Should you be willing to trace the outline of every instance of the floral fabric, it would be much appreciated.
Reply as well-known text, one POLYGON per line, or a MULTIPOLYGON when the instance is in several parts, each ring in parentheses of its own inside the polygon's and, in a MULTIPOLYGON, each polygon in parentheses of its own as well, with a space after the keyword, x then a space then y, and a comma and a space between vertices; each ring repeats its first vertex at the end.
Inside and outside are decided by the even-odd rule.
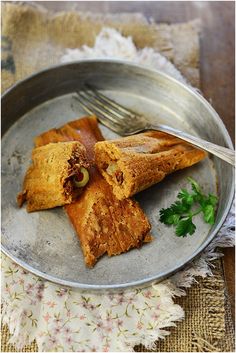
POLYGON ((141 336, 144 343, 150 343, 150 336, 153 341, 159 337, 163 337, 166 333, 162 328, 168 323, 183 318, 183 310, 172 302, 171 293, 162 285, 158 288, 137 289, 119 293, 111 293, 105 295, 83 292, 61 287, 41 279, 29 273, 3 255, 2 261, 3 281, 3 300, 6 301, 3 316, 8 323, 10 330, 14 330, 14 341, 19 347, 36 337, 41 351, 118 351, 122 350, 130 351, 135 343, 140 341, 141 336), (120 344, 125 341, 125 345, 120 344), (7 313, 7 321, 5 316, 7 313))

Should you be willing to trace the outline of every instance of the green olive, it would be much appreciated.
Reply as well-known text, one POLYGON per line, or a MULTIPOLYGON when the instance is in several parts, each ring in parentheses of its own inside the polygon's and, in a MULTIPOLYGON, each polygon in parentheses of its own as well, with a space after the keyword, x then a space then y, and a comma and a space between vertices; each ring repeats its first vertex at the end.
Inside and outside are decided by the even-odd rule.
POLYGON ((80 169, 80 173, 84 174, 83 175, 83 177, 81 181, 77 181, 76 179, 76 175, 73 180, 73 181, 76 187, 83 187, 88 183, 89 179, 89 174, 86 168, 82 167, 80 169))
POLYGON ((108 174, 112 176, 117 170, 118 168, 118 166, 116 162, 111 162, 108 166, 106 170, 108 174))

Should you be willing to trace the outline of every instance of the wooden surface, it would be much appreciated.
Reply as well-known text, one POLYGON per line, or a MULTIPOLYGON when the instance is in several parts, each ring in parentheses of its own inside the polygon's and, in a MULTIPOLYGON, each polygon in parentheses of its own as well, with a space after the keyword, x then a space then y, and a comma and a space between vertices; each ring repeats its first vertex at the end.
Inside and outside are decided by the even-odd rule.
MULTIPOLYGON (((234 14, 234 1, 228 1, 210 2, 196 1, 180 2, 176 1, 172 2, 166 1, 135 1, 131 2, 113 1, 100 1, 96 2, 86 1, 59 1, 43 2, 37 1, 37 3, 53 11, 71 10, 75 10, 107 13, 130 12, 141 12, 149 18, 151 17, 157 22, 174 23, 183 22, 197 18, 202 19, 202 31, 200 40, 201 50, 200 64, 201 80, 201 89, 207 99, 209 100, 224 122, 233 141, 235 128, 234 119, 234 79, 235 75, 234 68, 234 25, 235 21, 234 14)), ((224 249, 225 256, 222 261, 233 315, 234 315, 235 296, 234 273, 234 249, 224 249)))

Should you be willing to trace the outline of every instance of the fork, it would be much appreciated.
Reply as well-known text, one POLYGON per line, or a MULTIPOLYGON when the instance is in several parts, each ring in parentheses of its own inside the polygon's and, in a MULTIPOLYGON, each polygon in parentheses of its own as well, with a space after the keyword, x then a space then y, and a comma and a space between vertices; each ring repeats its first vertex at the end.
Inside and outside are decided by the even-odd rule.
POLYGON ((235 166, 235 155, 234 150, 217 145, 187 133, 162 124, 152 124, 143 116, 139 115, 132 111, 127 109, 109 98, 90 85, 86 84, 86 90, 77 92, 75 98, 86 112, 96 115, 101 123, 119 135, 124 136, 133 135, 142 131, 155 130, 161 131, 177 137, 214 155, 232 165, 235 166))

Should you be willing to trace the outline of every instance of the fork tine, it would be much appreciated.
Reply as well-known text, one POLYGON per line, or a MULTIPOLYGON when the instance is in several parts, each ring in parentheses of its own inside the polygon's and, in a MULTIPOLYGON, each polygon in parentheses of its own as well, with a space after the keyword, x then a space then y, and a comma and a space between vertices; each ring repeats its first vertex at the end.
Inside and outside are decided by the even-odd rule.
POLYGON ((109 128, 113 131, 119 134, 122 134, 122 129, 120 125, 110 120, 112 119, 108 118, 107 119, 107 114, 105 115, 102 113, 96 110, 96 108, 90 106, 88 101, 84 101, 82 96, 78 94, 77 95, 73 97, 78 101, 85 111, 89 113, 90 114, 95 114, 98 118, 102 124, 103 124, 109 128))
POLYGON ((124 113, 121 114, 117 109, 112 107, 110 104, 111 103, 106 103, 101 97, 94 92, 92 91, 83 91, 83 94, 86 95, 87 95, 93 100, 100 106, 105 109, 108 113, 110 113, 116 117, 120 120, 121 119, 125 119, 130 118, 130 116, 124 113))
POLYGON ((123 124, 120 118, 115 115, 110 111, 106 109, 103 105, 97 104, 96 100, 92 99, 94 98, 92 97, 85 92, 84 91, 78 93, 79 97, 83 99, 83 101, 87 103, 90 107, 92 109, 97 111, 97 113, 103 114, 106 118, 110 120, 114 123, 119 125, 123 127, 124 123, 123 124))
POLYGON ((98 97, 104 102, 108 104, 114 108, 115 108, 119 111, 117 112, 123 112, 121 113, 126 114, 130 117, 136 117, 136 114, 129 110, 128 110, 119 104, 109 98, 105 96, 99 91, 91 85, 87 83, 86 82, 85 87, 86 87, 90 89, 92 93, 98 97))
POLYGON ((78 95, 73 97, 80 103, 80 104, 85 111, 90 114, 94 114, 94 112, 84 104, 82 100, 78 97, 81 97, 77 94, 78 95))

